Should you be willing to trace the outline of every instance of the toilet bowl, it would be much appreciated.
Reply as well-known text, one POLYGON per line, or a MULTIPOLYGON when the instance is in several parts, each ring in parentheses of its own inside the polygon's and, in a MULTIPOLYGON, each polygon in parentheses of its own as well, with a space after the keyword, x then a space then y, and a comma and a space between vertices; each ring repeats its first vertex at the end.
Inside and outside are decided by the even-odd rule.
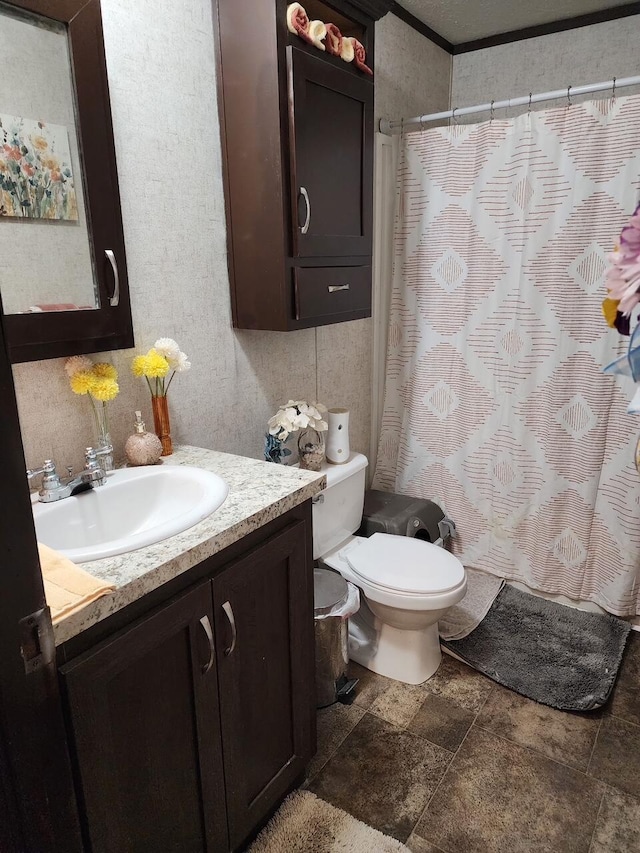
POLYGON ((361 610, 349 620, 349 654, 351 658, 372 671, 406 683, 419 684, 431 677, 440 665, 441 657, 437 623, 447 610, 463 598, 466 591, 466 573, 460 561, 444 549, 420 539, 381 533, 365 538, 353 535, 360 525, 364 499, 366 456, 353 453, 348 462, 340 466, 324 465, 323 470, 327 478, 327 487, 313 506, 314 557, 359 587, 363 594, 361 610))

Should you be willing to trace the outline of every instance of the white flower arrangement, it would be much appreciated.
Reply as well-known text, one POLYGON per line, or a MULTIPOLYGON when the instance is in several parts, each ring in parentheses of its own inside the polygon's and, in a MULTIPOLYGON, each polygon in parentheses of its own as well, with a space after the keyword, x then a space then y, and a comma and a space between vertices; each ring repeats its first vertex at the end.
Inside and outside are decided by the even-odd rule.
POLYGON ((276 437, 280 441, 285 441, 291 433, 304 429, 312 429, 318 432, 322 432, 328 430, 328 423, 323 419, 323 415, 327 410, 325 406, 316 402, 296 401, 290 400, 282 406, 268 422, 269 434, 276 437))
POLYGON ((186 354, 180 350, 179 346, 173 339, 167 338, 159 338, 154 345, 155 350, 167 360, 171 369, 179 373, 188 371, 192 366, 186 354))

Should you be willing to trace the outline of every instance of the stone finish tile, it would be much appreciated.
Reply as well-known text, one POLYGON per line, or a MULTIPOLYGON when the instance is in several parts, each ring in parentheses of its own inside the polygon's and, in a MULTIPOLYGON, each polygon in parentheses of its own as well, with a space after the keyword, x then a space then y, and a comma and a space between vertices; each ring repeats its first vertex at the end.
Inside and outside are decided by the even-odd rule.
POLYGON ((436 674, 423 685, 426 691, 451 700, 471 711, 477 712, 482 707, 494 684, 490 679, 463 663, 444 653, 442 662, 436 674))
POLYGON ((601 715, 578 714, 556 710, 526 698, 497 684, 478 716, 476 724, 521 745, 535 749, 553 759, 581 770, 586 771, 600 724, 601 715))
POLYGON ((420 709, 425 697, 425 691, 421 685, 412 685, 391 680, 388 688, 373 701, 369 709, 371 713, 401 728, 407 727, 420 709))
POLYGON ((354 702, 362 708, 369 709, 374 702, 395 684, 400 683, 393 680, 377 674, 367 669, 354 661, 349 661, 348 674, 350 678, 359 678, 359 683, 356 688, 356 696, 354 702))
POLYGON ((311 780, 322 768, 338 749, 340 745, 365 714, 365 710, 355 705, 346 705, 339 703, 335 704, 317 711, 317 752, 307 768, 307 779, 311 780))
POLYGON ((609 788, 604 795, 591 846, 589 853, 636 853, 640 848, 640 801, 609 788))
POLYGON ((412 834, 405 844, 412 853, 443 853, 439 849, 429 842, 415 834, 412 834))
POLYGON ((611 700, 606 707, 605 711, 630 722, 640 726, 640 633, 632 631, 629 637, 622 664, 611 700))
POLYGON ((604 716, 588 770, 589 775, 601 780, 636 797, 640 797, 640 727, 614 717, 604 716))
POLYGON ((373 827, 403 842, 408 838, 444 773, 451 759, 450 753, 378 718, 367 713, 342 744, 339 751, 313 780, 309 788, 320 797, 373 827))
POLYGON ((587 853, 602 795, 602 786, 586 776, 541 755, 474 727, 453 760, 428 808, 415 829, 415 833, 448 853, 561 853, 587 853))
POLYGON ((409 731, 432 742, 452 752, 456 751, 473 722, 476 714, 436 694, 428 694, 418 712, 414 717, 408 727, 409 731))

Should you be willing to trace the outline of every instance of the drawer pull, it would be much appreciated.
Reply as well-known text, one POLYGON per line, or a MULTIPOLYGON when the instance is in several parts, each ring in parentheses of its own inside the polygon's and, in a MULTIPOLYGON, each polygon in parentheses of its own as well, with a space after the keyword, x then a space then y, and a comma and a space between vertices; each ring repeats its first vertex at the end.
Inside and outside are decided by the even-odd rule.
POLYGON ((229 647, 224 652, 225 656, 228 656, 232 654, 236 646, 237 634, 235 620, 232 607, 229 601, 227 601, 221 606, 226 615, 230 625, 232 634, 231 643, 229 647))
POLYGON ((306 210, 306 216, 304 224, 300 227, 300 231, 302 235, 307 234, 309 228, 311 212, 310 205, 310 201, 308 193, 305 187, 300 187, 300 193, 305 200, 306 210))
POLYGON ((350 284, 343 284, 345 285, 333 286, 328 286, 328 292, 331 293, 342 291, 349 291, 350 289, 350 284))
POLYGON ((110 249, 105 249, 105 254, 111 266, 114 280, 114 287, 113 294, 109 299, 110 306, 115 307, 119 305, 120 291, 120 287, 118 267, 114 252, 110 249))
POLYGON ((207 663, 202 666, 202 673, 205 674, 209 672, 213 665, 215 657, 214 646, 214 639, 210 621, 208 615, 204 615, 199 621, 206 635, 209 646, 209 659, 207 663))

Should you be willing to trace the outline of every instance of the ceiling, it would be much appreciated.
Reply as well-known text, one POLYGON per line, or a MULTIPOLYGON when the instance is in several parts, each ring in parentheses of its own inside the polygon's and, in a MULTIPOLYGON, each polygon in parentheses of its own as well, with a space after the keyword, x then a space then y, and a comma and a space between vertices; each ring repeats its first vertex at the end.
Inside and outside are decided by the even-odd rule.
POLYGON ((464 0, 398 0, 401 6, 453 45, 464 43, 534 26, 551 23, 596 12, 600 12, 623 5, 620 0, 529 0, 464 0))

